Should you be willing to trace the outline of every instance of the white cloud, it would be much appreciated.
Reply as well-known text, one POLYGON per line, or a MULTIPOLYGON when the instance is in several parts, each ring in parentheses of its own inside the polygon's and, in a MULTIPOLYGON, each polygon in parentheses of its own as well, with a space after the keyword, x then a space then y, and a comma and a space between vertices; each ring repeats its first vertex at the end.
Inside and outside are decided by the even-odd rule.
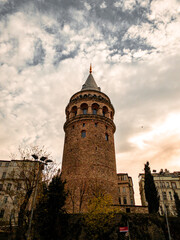
POLYGON ((100 8, 105 9, 103 8, 107 8, 107 6, 105 2, 103 2, 100 6, 100 8))
POLYGON ((121 7, 123 11, 132 11, 134 8, 136 4, 136 1, 134 0, 128 0, 124 1, 120 0, 122 1, 118 1, 114 3, 114 6, 117 8, 121 7))
MULTIPOLYGON (((39 16, 36 14, 32 15, 23 11, 8 15, 0 21, 0 61, 4 64, 0 66, 1 81, 0 86, 2 99, 0 103, 1 158, 8 158, 10 152, 15 152, 20 144, 33 144, 44 145, 51 151, 54 158, 61 162, 64 138, 63 125, 65 121, 65 108, 72 94, 80 90, 88 75, 90 61, 93 65, 93 75, 98 85, 111 99, 116 111, 115 120, 117 128, 115 136, 117 159, 117 167, 119 172, 128 172, 133 178, 136 188, 136 195, 138 195, 137 182, 138 173, 142 171, 144 163, 149 159, 153 169, 168 168, 173 171, 175 167, 179 167, 179 129, 175 122, 175 118, 179 119, 180 102, 179 97, 180 86, 179 81, 180 70, 179 41, 180 36, 178 23, 180 19, 177 12, 178 6, 173 0, 174 7, 168 0, 163 7, 161 2, 158 10, 158 1, 151 1, 151 15, 147 15, 149 19, 154 18, 155 25, 142 22, 140 26, 133 23, 122 40, 119 38, 118 31, 120 25, 116 26, 116 22, 106 21, 98 25, 99 20, 92 10, 92 22, 88 16, 87 12, 71 9, 67 11, 71 14, 71 21, 56 18, 45 12, 39 16), (34 56, 34 45, 37 41, 41 42, 45 54, 43 62, 34 66, 26 63, 32 63, 34 56), (136 46, 126 45, 124 49, 121 47, 126 39, 130 42, 138 37, 143 38, 144 48, 140 49, 136 46), (153 49, 146 48, 146 44, 151 45, 153 49), (57 64, 53 65, 56 58, 57 64)), ((135 1, 115 2, 115 6, 131 11, 135 6, 135 1)), ((143 1, 139 4, 143 6, 148 5, 148 1, 143 1)), ((91 10, 86 2, 86 9, 91 10)), ((124 18, 125 26, 129 25, 124 18)))
POLYGON ((122 1, 117 1, 119 2, 115 2, 114 5, 114 6, 118 8, 118 7, 122 7, 123 5, 122 1))

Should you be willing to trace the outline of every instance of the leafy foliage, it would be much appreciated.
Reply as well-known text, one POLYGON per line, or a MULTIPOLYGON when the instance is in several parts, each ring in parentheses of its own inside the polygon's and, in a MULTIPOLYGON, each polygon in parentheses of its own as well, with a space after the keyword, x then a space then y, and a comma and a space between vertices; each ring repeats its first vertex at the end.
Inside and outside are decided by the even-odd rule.
POLYGON ((145 187, 144 185, 145 191, 146 200, 148 203, 148 207, 149 213, 157 213, 159 209, 159 198, 157 190, 154 182, 153 177, 150 170, 149 163, 150 162, 146 162, 144 170, 145 170, 145 187))
POLYGON ((87 229, 88 235, 90 239, 99 239, 97 240, 104 239, 108 239, 109 232, 111 228, 111 223, 115 215, 118 211, 115 209, 113 209, 112 203, 112 198, 110 195, 106 195, 100 194, 92 199, 89 204, 88 208, 88 212, 86 216, 85 217, 85 225, 87 229))

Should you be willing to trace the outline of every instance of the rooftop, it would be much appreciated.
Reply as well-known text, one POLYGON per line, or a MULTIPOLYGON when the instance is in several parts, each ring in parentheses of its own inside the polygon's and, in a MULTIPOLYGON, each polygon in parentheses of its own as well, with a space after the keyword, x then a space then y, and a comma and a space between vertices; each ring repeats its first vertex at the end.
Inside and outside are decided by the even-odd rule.
POLYGON ((92 67, 90 64, 90 68, 89 75, 86 81, 82 86, 82 87, 81 91, 88 90, 92 90, 101 91, 100 87, 98 87, 93 77, 92 72, 92 67))

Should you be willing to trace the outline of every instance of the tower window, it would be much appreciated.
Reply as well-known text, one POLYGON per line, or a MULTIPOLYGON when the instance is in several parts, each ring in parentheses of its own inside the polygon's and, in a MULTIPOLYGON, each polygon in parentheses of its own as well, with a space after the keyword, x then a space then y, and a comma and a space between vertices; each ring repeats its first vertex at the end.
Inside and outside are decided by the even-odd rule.
POLYGON ((85 123, 83 123, 83 127, 85 127, 85 123))
POLYGON ((94 115, 98 115, 97 114, 99 108, 99 105, 97 103, 93 103, 92 106, 92 112, 94 115))
POLYGON ((77 114, 77 107, 75 106, 73 107, 72 108, 72 112, 75 117, 77 114))
POLYGON ((105 140, 108 141, 109 139, 109 137, 107 133, 105 135, 105 140))
POLYGON ((74 125, 72 127, 74 130, 74 125))
POLYGON ((98 123, 95 123, 95 127, 97 127, 98 123))
POLYGON ((83 114, 87 114, 87 109, 83 109, 83 114))
POLYGON ((86 131, 84 129, 81 133, 81 137, 84 138, 86 137, 86 131))
POLYGON ((103 116, 107 116, 108 110, 108 109, 105 105, 103 108, 103 116))
POLYGON ((106 131, 108 128, 108 126, 106 126, 106 131))
POLYGON ((86 103, 82 103, 84 104, 81 104, 80 108, 81 108, 83 114, 87 114, 88 112, 88 105, 86 103))
POLYGON ((97 114, 97 110, 95 109, 93 109, 93 114, 96 115, 97 114))

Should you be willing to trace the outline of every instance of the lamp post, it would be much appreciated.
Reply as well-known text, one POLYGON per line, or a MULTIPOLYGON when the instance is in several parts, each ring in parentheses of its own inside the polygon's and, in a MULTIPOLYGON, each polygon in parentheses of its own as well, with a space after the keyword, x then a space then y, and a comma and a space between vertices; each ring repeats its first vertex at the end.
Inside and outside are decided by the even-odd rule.
POLYGON ((36 202, 37 192, 39 180, 39 178, 41 170, 41 164, 47 165, 48 163, 53 162, 52 160, 48 159, 47 158, 47 157, 42 156, 39 160, 39 157, 37 155, 33 154, 32 156, 36 162, 37 161, 39 163, 39 167, 36 181, 35 189, 32 205, 30 218, 29 223, 27 234, 27 240, 30 240, 30 234, 32 222, 33 215, 35 203, 36 202))

